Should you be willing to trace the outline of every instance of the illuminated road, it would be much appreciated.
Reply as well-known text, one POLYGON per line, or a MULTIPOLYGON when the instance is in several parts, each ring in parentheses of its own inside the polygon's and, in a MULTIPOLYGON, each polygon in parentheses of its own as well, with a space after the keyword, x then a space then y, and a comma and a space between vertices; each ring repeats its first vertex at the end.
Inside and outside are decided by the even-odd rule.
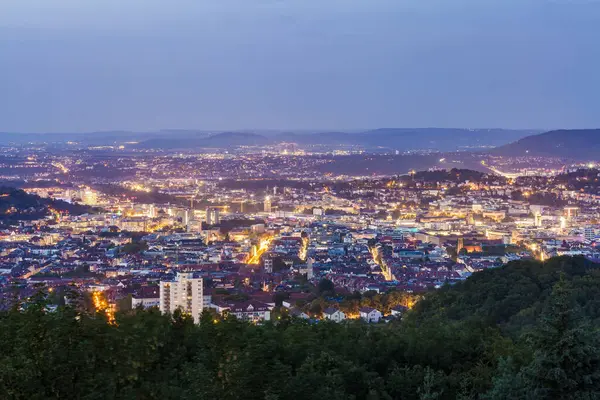
POLYGON ((532 253, 535 258, 540 261, 544 262, 548 257, 545 253, 543 248, 536 243, 532 243, 530 244, 526 244, 526 246, 532 253))
POLYGON ((299 252, 299 257, 302 261, 306 261, 309 242, 310 241, 309 237, 303 237, 302 240, 302 245, 299 252))
POLYGON ((52 165, 63 173, 65 174, 69 172, 69 169, 62 164, 63 163, 57 162, 52 163, 52 165))
POLYGON ((115 318, 114 317, 114 305, 109 303, 106 298, 103 292, 97 291, 93 291, 92 296, 93 304, 96 312, 104 312, 107 316, 109 323, 114 323, 115 318))
POLYGON ((251 264, 256 265, 260 263, 261 256, 267 251, 273 239, 273 237, 268 238, 260 240, 260 244, 257 249, 256 252, 253 256, 248 259, 247 264, 251 264))
POLYGON ((373 259, 380 267, 383 275, 384 277, 387 281, 391 281, 395 280, 395 278, 392 273, 390 268, 387 265, 385 261, 381 255, 379 251, 379 247, 374 246, 370 248, 370 249, 373 259))
POLYGON ((503 172, 493 166, 487 165, 485 161, 481 161, 481 164, 488 169, 494 173, 494 174, 502 176, 506 178, 513 179, 515 179, 521 176, 520 174, 516 173, 509 173, 503 172))

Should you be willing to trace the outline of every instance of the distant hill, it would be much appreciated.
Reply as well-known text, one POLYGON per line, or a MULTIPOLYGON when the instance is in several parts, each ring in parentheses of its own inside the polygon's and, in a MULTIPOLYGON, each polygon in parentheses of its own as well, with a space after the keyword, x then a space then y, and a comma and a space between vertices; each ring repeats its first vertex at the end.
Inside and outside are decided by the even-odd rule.
POLYGON ((269 138, 258 134, 238 132, 225 132, 210 136, 198 142, 205 147, 221 147, 250 146, 265 145, 272 142, 269 138))
POLYGON ((587 129, 585 130, 557 130, 535 135, 525 137, 517 141, 497 148, 491 151, 492 154, 507 156, 539 156, 569 158, 579 160, 592 160, 600 158, 600 129, 587 129))
POLYGON ((0 132, 0 146, 5 145, 21 145, 27 143, 42 143, 51 144, 64 143, 69 141, 78 143, 89 146, 106 146, 125 143, 126 142, 150 142, 154 141, 158 144, 162 143, 167 144, 175 138, 178 140, 182 140, 186 138, 196 138, 209 136, 209 132, 197 130, 165 129, 166 130, 141 132, 123 131, 110 131, 50 133, 22 133, 0 132))
POLYGON ((445 151, 466 150, 492 146, 498 146, 519 139, 536 132, 530 131, 495 129, 459 129, 437 128, 418 128, 414 129, 402 128, 384 128, 369 131, 359 134, 362 144, 369 146, 381 146, 395 148, 401 150, 430 150, 445 151))
POLYGON ((141 142, 137 147, 144 148, 177 149, 204 148, 229 148, 243 146, 253 146, 270 144, 272 140, 264 136, 252 133, 238 132, 226 132, 214 134, 209 136, 201 135, 192 135, 188 133, 183 134, 173 131, 169 137, 159 137, 141 142))
POLYGON ((46 198, 42 198, 36 195, 29 194, 22 190, 11 187, 0 187, 0 222, 7 222, 21 220, 30 220, 42 218, 50 214, 51 209, 64 213, 76 215, 92 212, 93 208, 88 206, 64 202, 46 198))
POLYGON ((498 146, 519 139, 536 132, 532 131, 493 129, 473 129, 427 128, 382 128, 358 133, 330 132, 307 134, 284 134, 274 137, 278 141, 294 142, 303 145, 359 146, 370 151, 378 148, 384 149, 405 151, 410 150, 424 150, 447 151, 464 150, 498 146))
POLYGON ((300 146, 315 145, 329 146, 352 145, 358 145, 362 144, 360 138, 355 134, 343 132, 323 132, 321 133, 312 133, 308 134, 304 133, 284 133, 274 136, 274 140, 279 143, 284 142, 296 143, 300 146))
POLYGON ((72 141, 88 146, 105 146, 138 141, 136 145, 129 143, 126 147, 134 146, 145 149, 227 148, 243 146, 256 146, 283 143, 296 143, 299 147, 318 146, 334 149, 349 147, 358 147, 365 150, 398 151, 420 150, 451 151, 500 146, 539 132, 530 130, 481 129, 419 128, 383 128, 373 130, 348 132, 334 131, 297 132, 291 131, 213 131, 170 129, 144 132, 114 131, 75 133, 0 133, 0 145, 24 144, 29 142, 53 144, 58 144, 72 141))
POLYGON ((111 145, 116 142, 135 141, 146 140, 151 135, 156 133, 144 132, 114 131, 103 131, 101 132, 69 133, 20 133, 0 132, 0 145, 10 145, 14 144, 19 145, 27 143, 45 143, 49 144, 58 143, 63 143, 71 141, 88 145, 111 145))

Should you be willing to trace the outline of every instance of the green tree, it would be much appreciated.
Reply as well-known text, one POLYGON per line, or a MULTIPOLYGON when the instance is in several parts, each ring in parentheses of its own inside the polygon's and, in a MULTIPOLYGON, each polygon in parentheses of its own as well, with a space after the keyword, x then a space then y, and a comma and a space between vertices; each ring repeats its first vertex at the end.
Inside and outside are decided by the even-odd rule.
POLYGON ((539 326, 528 338, 528 344, 535 349, 532 362, 523 369, 522 374, 527 389, 538 399, 591 399, 600 397, 600 358, 598 342, 598 334, 583 317, 579 308, 574 299, 572 286, 563 279, 554 286, 551 297, 541 318, 539 326))
POLYGON ((317 290, 319 295, 329 294, 333 294, 335 292, 335 288, 333 282, 328 279, 324 278, 319 281, 319 282, 317 286, 317 290))

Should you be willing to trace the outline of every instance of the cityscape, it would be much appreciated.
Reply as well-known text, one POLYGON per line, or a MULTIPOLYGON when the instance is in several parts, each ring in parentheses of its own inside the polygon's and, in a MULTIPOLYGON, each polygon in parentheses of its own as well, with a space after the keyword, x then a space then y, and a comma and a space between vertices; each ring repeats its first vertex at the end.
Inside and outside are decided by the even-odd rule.
POLYGON ((0 400, 600 400, 600 156, 599 71, 600 1, 482 0, 179 0, 1 0, 0 9, 0 400))
MULTIPOLYGON (((41 134, 34 142, 5 142, 0 157, 0 313, 9 333, 25 322, 29 328, 6 337, 8 344, 22 337, 24 346, 36 345, 61 354, 66 348, 45 337, 32 338, 41 323, 68 324, 55 332, 79 343, 95 343, 104 335, 113 335, 115 342, 94 345, 120 348, 111 361, 93 361, 90 372, 103 369, 106 362, 128 369, 123 357, 137 359, 133 372, 141 377, 157 368, 143 354, 152 354, 182 367, 187 357, 218 351, 217 362, 235 369, 243 366, 227 358, 244 350, 256 372, 245 367, 237 372, 258 379, 274 360, 262 356, 279 346, 293 348, 301 342, 287 336, 298 329, 314 343, 303 346, 300 370, 313 360, 315 350, 327 354, 343 342, 381 347, 426 346, 411 356, 396 356, 383 350, 378 357, 418 364, 402 373, 394 369, 384 373, 387 381, 369 390, 369 378, 342 387, 314 382, 317 399, 334 390, 367 399, 369 392, 401 397, 427 389, 455 396, 450 371, 459 365, 427 361, 428 354, 451 348, 455 363, 481 359, 480 350, 501 357, 494 347, 497 340, 506 340, 518 350, 526 333, 501 338, 480 328, 524 331, 538 329, 530 314, 548 315, 539 301, 553 302, 562 281, 569 278, 588 314, 594 316, 600 283, 595 281, 600 252, 600 159, 587 158, 576 138, 585 135, 587 148, 600 141, 600 130, 563 131, 558 153, 529 154, 530 147, 539 151, 549 136, 556 140, 556 131, 530 135, 496 147, 445 151, 384 149, 374 151, 363 145, 307 145, 301 140, 283 145, 225 142, 220 149, 195 145, 176 149, 141 146, 124 139, 100 146, 72 141, 60 142, 41 134), (189 340, 199 340, 205 350, 181 343, 167 344, 163 335, 176 335, 177 326, 188 326, 189 340), (277 335, 277 346, 255 338, 257 333, 277 335), (143 343, 141 353, 128 345, 133 334, 143 343), (169 333, 156 332, 156 316, 169 326, 169 333), (472 354, 462 346, 481 341, 472 354), (162 344, 164 351, 154 352, 150 340, 162 344), (99 322, 102 328, 82 328, 99 322), (85 325, 69 325, 74 318, 85 325), (237 336, 242 348, 230 340, 237 336), (403 384, 390 386, 397 379, 403 384)), ((259 385, 226 383, 216 365, 197 390, 186 378, 178 378, 174 398, 261 398, 265 386, 285 398, 298 395, 297 385, 310 377, 301 371, 279 374, 259 385)), ((75 393, 102 392, 86 385, 66 390, 61 381, 66 374, 47 371, 52 383, 36 389, 30 383, 21 393, 41 393, 49 388, 69 398, 75 393)), ((167 375, 161 376, 149 390, 134 383, 115 384, 113 393, 127 388, 138 397, 159 389, 167 375)), ((469 381, 471 398, 497 386, 469 381)), ((6 371, 7 389, 27 382, 6 371)), ((490 359, 487 373, 498 374, 496 362, 490 359)), ((98 357, 97 348, 83 349, 87 357, 98 357)), ((505 389, 528 394, 532 388, 511 387, 505 389)), ((108 384, 124 372, 107 372, 108 384)), ((355 350, 337 350, 352 360, 355 350)), ((200 366, 192 363, 190 372, 194 377, 200 366)), ((17 353, 9 352, 7 363, 14 362, 17 353)), ((283 354, 272 356, 292 366, 283 354)))
POLYGON ((371 154, 357 148, 348 153, 337 150, 313 152, 302 149, 302 142, 279 149, 268 146, 235 146, 232 151, 176 151, 127 149, 127 143, 101 147, 70 144, 42 144, 9 145, 2 154, 4 228, 1 233, 0 281, 3 299, 28 299, 41 285, 53 291, 58 305, 64 304, 64 292, 73 290, 92 297, 95 310, 106 312, 111 320, 118 309, 158 307, 165 314, 181 308, 199 322, 202 312, 209 309, 218 319, 230 314, 257 323, 292 315, 311 320, 363 319, 369 322, 396 320, 428 291, 468 279, 472 274, 522 259, 545 260, 558 256, 583 256, 591 260, 600 260, 597 244, 600 237, 600 173, 595 160, 571 161, 558 166, 552 157, 511 157, 482 153, 435 153, 436 164, 426 170, 409 169, 392 175, 352 175, 343 170, 335 174, 322 168, 348 158, 373 164, 389 158, 402 165, 404 154, 371 154), (397 291, 395 297, 373 300, 373 296, 397 291), (357 293, 362 297, 360 301, 343 300, 357 293), (329 285, 329 297, 317 289, 329 285))

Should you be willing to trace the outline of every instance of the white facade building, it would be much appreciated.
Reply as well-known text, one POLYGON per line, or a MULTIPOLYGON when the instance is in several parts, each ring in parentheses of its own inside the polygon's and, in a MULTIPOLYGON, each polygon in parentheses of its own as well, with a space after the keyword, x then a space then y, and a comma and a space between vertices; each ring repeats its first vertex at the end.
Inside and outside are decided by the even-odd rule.
POLYGON ((210 207, 206 209, 206 222, 208 225, 212 225, 219 224, 220 222, 220 212, 218 208, 210 207))
POLYGON ((160 305, 160 299, 158 298, 144 298, 132 297, 132 308, 136 308, 141 306, 143 308, 147 308, 156 307, 160 305))
POLYGON ((346 315, 341 311, 337 309, 331 308, 326 308, 328 309, 324 310, 324 315, 325 319, 331 320, 335 322, 341 322, 345 320, 346 319, 346 315))
POLYGON ((381 312, 373 308, 368 307, 364 307, 359 310, 360 314, 360 318, 369 323, 378 323, 383 316, 381 312))
POLYGON ((161 281, 160 286, 160 311, 163 313, 172 313, 179 308, 185 313, 190 314, 196 323, 200 322, 200 317, 204 308, 203 283, 203 278, 194 278, 192 273, 178 273, 174 281, 161 281))

